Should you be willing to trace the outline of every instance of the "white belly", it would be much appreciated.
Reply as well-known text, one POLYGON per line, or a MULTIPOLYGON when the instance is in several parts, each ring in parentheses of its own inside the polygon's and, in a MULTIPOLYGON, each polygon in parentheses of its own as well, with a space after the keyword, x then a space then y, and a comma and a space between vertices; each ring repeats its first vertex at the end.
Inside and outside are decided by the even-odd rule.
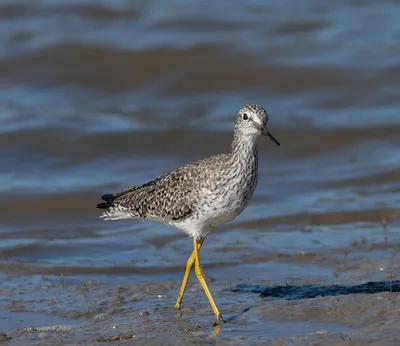
POLYGON ((221 226, 226 223, 231 221, 237 217, 247 206, 247 202, 243 203, 243 196, 236 189, 232 189, 229 193, 219 198, 214 198, 207 201, 203 205, 202 216, 203 222, 206 227, 210 227, 215 228, 221 226))
POLYGON ((225 214, 219 215, 209 219, 207 223, 210 227, 215 228, 222 226, 222 225, 231 221, 237 217, 240 213, 241 211, 237 212, 229 212, 225 214))

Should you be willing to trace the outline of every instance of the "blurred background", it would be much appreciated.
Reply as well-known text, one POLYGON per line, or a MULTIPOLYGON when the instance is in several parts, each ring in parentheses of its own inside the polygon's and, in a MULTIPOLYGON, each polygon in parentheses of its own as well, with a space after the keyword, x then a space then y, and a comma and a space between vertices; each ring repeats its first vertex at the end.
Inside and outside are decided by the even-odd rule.
POLYGON ((38 0, 32 1, 2 0, 0 8, 0 281, 21 283, 25 274, 43 275, 64 275, 78 281, 88 277, 105 282, 143 282, 180 281, 186 258, 191 250, 191 241, 178 231, 158 224, 134 222, 103 222, 95 208, 100 196, 149 180, 191 161, 228 150, 237 111, 247 103, 260 103, 269 112, 269 130, 282 143, 279 148, 267 141, 260 141, 259 185, 252 203, 242 215, 206 240, 202 255, 206 273, 224 283, 239 278, 254 281, 267 279, 278 282, 297 277, 337 279, 339 272, 350 278, 350 267, 336 261, 346 253, 368 260, 368 266, 354 266, 356 281, 384 278, 387 270, 398 270, 400 199, 400 64, 400 7, 396 1, 337 1, 328 3, 315 0, 216 1, 38 0))

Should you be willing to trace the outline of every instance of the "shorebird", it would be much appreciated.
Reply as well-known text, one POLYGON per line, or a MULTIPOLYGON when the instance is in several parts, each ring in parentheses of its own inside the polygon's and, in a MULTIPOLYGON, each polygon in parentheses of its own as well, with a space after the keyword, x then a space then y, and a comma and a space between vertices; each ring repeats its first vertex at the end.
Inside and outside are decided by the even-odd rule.
POLYGON ((107 220, 131 219, 156 221, 177 228, 193 238, 193 245, 194 249, 186 264, 186 269, 176 303, 175 308, 180 309, 182 301, 190 274, 194 266, 196 275, 207 297, 217 319, 216 325, 220 325, 224 320, 217 306, 207 285, 203 270, 200 264, 199 252, 207 235, 215 229, 237 217, 247 206, 257 185, 258 175, 258 155, 256 141, 260 135, 265 136, 278 146, 280 145, 267 129, 268 114, 263 107, 255 104, 248 104, 239 111, 234 131, 231 149, 228 153, 221 154, 191 163, 159 177, 142 185, 134 186, 113 194, 106 194, 101 197, 104 202, 97 204, 97 208, 105 210, 100 218, 107 220))

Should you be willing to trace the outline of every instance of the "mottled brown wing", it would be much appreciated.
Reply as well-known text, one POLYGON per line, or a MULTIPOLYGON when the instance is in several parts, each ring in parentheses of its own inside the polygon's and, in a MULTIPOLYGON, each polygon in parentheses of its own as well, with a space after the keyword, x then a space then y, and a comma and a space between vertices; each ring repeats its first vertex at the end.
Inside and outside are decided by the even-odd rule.
POLYGON ((184 219, 190 215, 193 210, 191 206, 190 199, 191 186, 192 182, 186 175, 182 174, 179 169, 167 175, 162 176, 143 185, 132 187, 114 195, 112 204, 122 210, 127 211, 135 215, 141 219, 149 218, 153 217, 174 220, 184 219))

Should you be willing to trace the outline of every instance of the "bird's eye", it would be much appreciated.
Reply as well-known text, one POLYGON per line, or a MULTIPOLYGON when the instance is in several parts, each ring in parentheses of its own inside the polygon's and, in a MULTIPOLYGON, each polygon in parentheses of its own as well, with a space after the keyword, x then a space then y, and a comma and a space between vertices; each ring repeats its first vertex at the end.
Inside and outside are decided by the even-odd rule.
POLYGON ((248 120, 248 116, 245 112, 243 115, 243 120, 248 120))

